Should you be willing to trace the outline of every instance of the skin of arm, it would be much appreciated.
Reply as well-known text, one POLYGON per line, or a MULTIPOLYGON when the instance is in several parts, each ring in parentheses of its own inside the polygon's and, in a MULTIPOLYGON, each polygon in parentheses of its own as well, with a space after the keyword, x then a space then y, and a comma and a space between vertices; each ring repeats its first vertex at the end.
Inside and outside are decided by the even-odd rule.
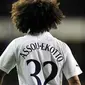
POLYGON ((75 77, 72 77, 69 79, 68 80, 69 85, 81 85, 80 81, 78 76, 73 76, 75 77))
POLYGON ((2 85, 4 77, 6 74, 5 72, 0 70, 0 85, 2 85))

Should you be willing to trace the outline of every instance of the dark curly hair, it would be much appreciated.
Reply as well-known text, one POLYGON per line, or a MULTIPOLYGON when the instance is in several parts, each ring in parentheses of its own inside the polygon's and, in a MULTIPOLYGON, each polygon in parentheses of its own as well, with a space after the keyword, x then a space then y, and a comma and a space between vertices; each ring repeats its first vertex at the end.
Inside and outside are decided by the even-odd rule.
POLYGON ((24 32, 22 33, 27 33, 29 31, 30 34, 38 33, 46 31, 48 31, 52 28, 56 29, 58 27, 55 25, 60 24, 61 21, 63 17, 63 14, 59 8, 57 4, 55 5, 50 2, 43 2, 41 1, 32 3, 26 2, 20 2, 18 1, 16 2, 12 5, 12 12, 11 10, 12 15, 11 17, 13 22, 19 31, 24 32))

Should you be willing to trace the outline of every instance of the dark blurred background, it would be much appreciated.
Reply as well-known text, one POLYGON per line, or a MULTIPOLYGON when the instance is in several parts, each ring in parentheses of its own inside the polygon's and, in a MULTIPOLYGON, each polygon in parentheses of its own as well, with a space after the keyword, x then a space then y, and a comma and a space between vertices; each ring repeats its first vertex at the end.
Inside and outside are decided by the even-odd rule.
MULTIPOLYGON (((67 43, 71 49, 73 54, 80 66, 83 71, 83 74, 79 76, 81 81, 82 85, 85 85, 85 75, 84 77, 85 73, 85 11, 84 0, 60 0, 61 4, 60 3, 60 7, 66 17, 62 22, 61 25, 59 25, 57 30, 51 30, 52 35, 63 41, 67 43)), ((18 1, 16 0, 1 0, 0 3, 0 56, 10 42, 15 38, 23 35, 23 34, 16 30, 16 29, 13 25, 11 21, 10 15, 11 7, 13 2, 18 1)), ((10 74, 6 76, 4 81, 3 85, 18 85, 16 69, 15 67, 10 73, 10 74)), ((67 82, 65 78, 64 79, 64 84, 62 85, 67 85, 67 82)))

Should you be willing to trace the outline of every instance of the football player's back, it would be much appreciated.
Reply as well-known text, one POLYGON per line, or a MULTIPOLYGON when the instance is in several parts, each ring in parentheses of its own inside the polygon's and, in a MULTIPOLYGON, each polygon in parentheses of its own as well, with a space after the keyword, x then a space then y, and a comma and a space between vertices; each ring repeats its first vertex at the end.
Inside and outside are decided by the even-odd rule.
POLYGON ((20 85, 24 82, 27 84, 29 83, 33 85, 37 85, 38 82, 38 85, 46 84, 53 85, 60 85, 62 78, 62 74, 61 69, 64 63, 64 61, 65 61, 63 56, 61 52, 60 51, 60 47, 56 44, 60 42, 56 42, 59 41, 53 37, 49 32, 45 32, 37 36, 26 35, 26 36, 16 39, 16 45, 17 53, 16 53, 18 64, 17 62, 18 75, 21 80, 19 80, 20 85), (56 83, 56 79, 58 80, 56 83), (39 84, 40 83, 42 84, 39 84))
POLYGON ((59 4, 55 1, 57 0, 48 0, 50 1, 42 0, 31 0, 25 1, 19 0, 12 5, 12 17, 11 17, 14 24, 18 30, 24 33, 28 33, 25 36, 14 39, 7 47, 3 53, 0 58, 0 85, 2 84, 3 78, 6 73, 8 74, 16 65, 17 69, 17 72, 19 81, 19 85, 61 85, 62 83, 62 74, 63 72, 65 76, 68 81, 69 85, 80 85, 80 81, 79 80, 78 75, 82 73, 82 72, 75 59, 74 58, 70 49, 66 44, 59 40, 53 37, 49 32, 52 28, 55 29, 57 29, 57 25, 60 24, 61 21, 63 17, 63 13, 62 12, 59 8, 58 6, 59 4))

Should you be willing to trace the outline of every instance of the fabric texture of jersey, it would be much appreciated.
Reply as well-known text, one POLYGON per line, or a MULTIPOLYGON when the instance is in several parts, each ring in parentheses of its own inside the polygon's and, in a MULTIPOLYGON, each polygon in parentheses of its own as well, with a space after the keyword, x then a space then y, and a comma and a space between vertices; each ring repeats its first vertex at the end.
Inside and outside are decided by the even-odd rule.
POLYGON ((73 76, 81 74, 82 72, 78 64, 74 58, 70 49, 67 44, 55 38, 48 32, 44 32, 43 34, 40 34, 36 36, 33 36, 28 34, 22 37, 17 38, 12 41, 8 46, 1 56, 0 59, 0 69, 7 73, 9 73, 16 65, 18 75, 19 83, 19 85, 62 85, 62 74, 63 72, 67 80, 73 76))

